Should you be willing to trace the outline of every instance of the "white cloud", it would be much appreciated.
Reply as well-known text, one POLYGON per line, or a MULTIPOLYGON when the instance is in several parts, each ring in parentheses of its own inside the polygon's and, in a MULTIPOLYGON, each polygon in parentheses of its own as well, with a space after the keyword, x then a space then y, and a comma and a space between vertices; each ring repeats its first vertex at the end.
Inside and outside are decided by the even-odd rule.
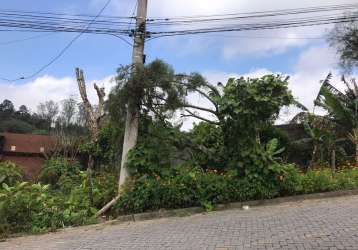
MULTIPOLYGON (((181 37, 167 38, 163 38, 165 42, 158 41, 163 49, 172 50, 174 45, 176 51, 182 53, 194 53, 198 55, 207 53, 207 48, 217 49, 225 59, 230 59, 240 55, 261 56, 283 53, 290 48, 304 46, 318 40, 304 39, 300 39, 307 37, 322 37, 330 26, 317 26, 314 27, 283 29, 244 32, 181 37), (246 37, 257 37, 261 35, 261 38, 249 39, 246 37)), ((309 0, 294 1, 280 0, 265 1, 259 0, 222 0, 218 1, 198 0, 172 0, 168 1, 162 0, 150 0, 148 3, 148 17, 171 17, 201 15, 213 15, 233 13, 239 13, 297 8, 352 3, 352 0, 317 0, 313 1, 309 0)), ((109 11, 114 14, 121 15, 131 15, 131 9, 135 6, 135 1, 123 0, 112 1, 109 11)), ((105 0, 91 0, 90 6, 97 9, 105 3, 105 0)), ((209 27, 206 25, 194 26, 192 24, 189 26, 172 27, 168 29, 183 29, 199 27, 209 27)), ((276 17, 275 20, 279 19, 281 20, 285 17, 276 17)), ((262 22, 262 19, 257 19, 256 21, 262 22)), ((243 23, 252 22, 242 20, 243 23)), ((217 26, 221 24, 210 24, 217 26)), ((152 30, 153 26, 148 29, 152 30)))
MULTIPOLYGON (((340 71, 336 68, 337 62, 337 58, 334 51, 326 46, 313 46, 301 53, 294 68, 294 71, 290 74, 289 87, 292 91, 294 96, 298 98, 299 101, 312 110, 313 106, 313 101, 317 94, 320 86, 320 80, 324 79, 330 71, 334 76, 332 83, 340 89, 344 89, 344 85, 340 82, 340 71)), ((35 111, 38 103, 48 100, 60 101, 69 96, 74 94, 78 96, 77 85, 74 78, 66 77, 60 79, 51 76, 45 75, 30 82, 19 85, 0 83, 0 101, 6 98, 12 100, 17 107, 23 103, 35 111)), ((287 72, 273 72, 269 69, 263 68, 259 69, 251 69, 248 73, 240 75, 234 72, 210 71, 202 72, 205 77, 213 84, 220 82, 225 84, 228 78, 232 77, 236 78, 241 76, 248 77, 260 77, 267 74, 277 73, 287 74, 287 72)), ((193 104, 209 108, 211 104, 204 98, 197 95, 191 95, 189 98, 193 104)), ((112 76, 109 76, 101 80, 96 81, 100 86, 104 86, 108 94, 113 85, 112 76)), ((280 122, 285 122, 299 110, 295 109, 289 109, 283 112, 280 122)), ((94 103, 97 101, 95 93, 92 87, 94 81, 88 81, 87 87, 90 99, 94 103)), ((182 128, 186 130, 191 129, 194 119, 186 119, 182 128)), ((206 118, 214 118, 206 113, 199 113, 206 118)))
MULTIPOLYGON (((35 112, 38 105, 41 102, 52 100, 58 102, 72 95, 79 96, 77 84, 74 78, 68 77, 60 78, 56 78, 52 76, 46 75, 24 84, 14 84, 0 83, 0 102, 4 99, 8 99, 12 101, 16 107, 21 105, 25 105, 35 112)), ((97 102, 96 94, 92 84, 95 82, 100 86, 105 87, 107 94, 113 86, 112 76, 110 76, 98 81, 96 80, 88 81, 87 88, 89 98, 93 103, 97 102)))
MULTIPOLYGON (((218 71, 209 71, 203 73, 211 83, 221 82, 225 83, 228 78, 233 77, 237 78, 241 76, 246 77, 260 77, 267 74, 279 74, 290 75, 289 86, 297 100, 303 104, 312 111, 314 106, 313 102, 317 95, 320 87, 320 81, 324 79, 330 71, 333 75, 332 84, 341 90, 344 90, 345 86, 340 80, 340 72, 337 66, 337 56, 333 50, 326 46, 313 46, 301 53, 292 74, 288 74, 285 72, 272 72, 271 70, 263 68, 250 70, 248 73, 242 75, 232 72, 231 73, 218 71)), ((289 121, 300 110, 293 107, 282 110, 278 123, 284 123, 289 121)), ((190 119, 184 123, 184 129, 188 130, 192 127, 192 123, 195 119, 190 119)), ((200 114, 207 118, 208 118, 207 114, 201 112, 200 114)), ((193 101, 199 103, 198 99, 193 99, 193 101)), ((314 111, 322 112, 320 109, 314 111)))

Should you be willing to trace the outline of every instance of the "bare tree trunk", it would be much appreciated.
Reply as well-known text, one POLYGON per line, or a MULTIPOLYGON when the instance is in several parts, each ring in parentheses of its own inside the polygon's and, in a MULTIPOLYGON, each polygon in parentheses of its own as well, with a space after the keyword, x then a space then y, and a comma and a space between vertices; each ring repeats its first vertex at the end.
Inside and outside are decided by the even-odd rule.
MULTIPOLYGON (((84 76, 83 71, 76 67, 76 75, 78 86, 82 101, 85 109, 87 121, 87 125, 90 132, 90 140, 92 144, 96 143, 99 133, 101 124, 101 120, 104 115, 104 101, 105 93, 104 88, 99 88, 95 83, 94 88, 96 91, 98 99, 98 103, 97 108, 93 108, 93 107, 89 101, 87 96, 86 85, 84 76)), ((89 189, 89 196, 90 206, 93 206, 93 183, 92 174, 95 162, 94 163, 94 158, 92 154, 89 154, 87 169, 87 174, 89 189)))

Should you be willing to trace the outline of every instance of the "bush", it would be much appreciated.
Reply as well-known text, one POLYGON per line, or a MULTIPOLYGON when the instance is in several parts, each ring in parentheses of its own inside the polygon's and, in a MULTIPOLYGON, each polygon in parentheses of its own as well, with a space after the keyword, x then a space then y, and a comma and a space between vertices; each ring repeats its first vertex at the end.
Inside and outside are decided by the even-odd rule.
POLYGON ((295 166, 281 164, 268 167, 274 172, 278 174, 275 181, 265 182, 268 178, 263 178, 258 175, 244 178, 239 176, 236 171, 231 171, 218 174, 215 170, 208 173, 196 168, 190 169, 182 169, 172 176, 164 178, 146 175, 132 180, 126 184, 119 200, 114 207, 112 211, 115 215, 130 213, 136 213, 161 209, 168 209, 183 208, 193 206, 202 206, 210 210, 217 204, 262 199, 268 199, 281 196, 300 194, 307 194, 317 192, 323 192, 344 189, 349 189, 358 188, 358 169, 340 171, 334 177, 330 170, 316 171, 311 171, 305 174, 299 172, 295 166))
POLYGON ((114 208, 114 214, 132 213, 136 213, 149 210, 180 208, 194 206, 203 206, 207 208, 211 208, 217 204, 238 201, 243 201, 255 199, 263 199, 272 198, 279 195, 279 184, 275 183, 266 183, 263 181, 252 180, 247 178, 240 178, 235 171, 218 174, 214 172, 204 172, 200 169, 194 168, 192 169, 185 169, 170 177, 164 178, 149 176, 143 176, 127 183, 119 200, 114 208))
POLYGON ((95 214, 96 210, 101 208, 112 199, 116 196, 118 186, 117 185, 117 179, 115 175, 110 173, 99 173, 92 177, 93 183, 93 203, 91 208, 90 206, 89 195, 89 187, 88 180, 86 172, 80 172, 79 176, 80 178, 80 182, 72 186, 71 191, 66 197, 68 199, 64 202, 68 205, 72 207, 76 207, 80 209, 87 209, 90 215, 95 214))
POLYGON ((306 194, 308 193, 321 192, 332 191, 336 189, 335 181, 333 178, 332 172, 329 170, 324 170, 320 171, 309 171, 304 175, 302 177, 302 184, 303 190, 302 192, 306 194))
POLYGON ((80 168, 78 164, 79 163, 72 163, 67 160, 67 159, 59 157, 55 158, 52 158, 46 161, 46 162, 41 172, 39 179, 42 183, 47 184, 49 184, 55 187, 59 187, 61 177, 66 178, 63 176, 74 177, 79 176, 80 168))
POLYGON ((0 190, 0 235, 5 235, 9 233, 15 233, 27 231, 34 232, 40 232, 48 228, 55 228, 61 225, 60 220, 56 219, 62 215, 55 204, 55 200, 48 194, 48 186, 39 184, 31 184, 26 182, 22 182, 10 187, 6 184, 3 184, 3 189, 0 190))
POLYGON ((301 180, 302 184, 302 193, 308 193, 323 192, 340 190, 344 190, 358 188, 358 169, 350 169, 338 171, 334 176, 330 169, 324 169, 322 170, 310 171, 300 177, 303 179, 301 180))
POLYGON ((99 174, 93 178, 94 186, 93 190, 94 202, 93 207, 90 206, 88 195, 88 189, 86 173, 81 172, 79 177, 82 182, 73 185, 68 195, 60 190, 50 190, 50 185, 32 184, 26 182, 18 183, 11 187, 3 183, 3 189, 0 189, 0 237, 15 233, 24 232, 30 232, 32 233, 43 232, 67 226, 76 226, 88 224, 97 222, 94 215, 99 209, 116 196, 117 186, 115 175, 105 173, 99 174))
POLYGON ((22 170, 16 164, 9 162, 0 162, 0 190, 3 184, 7 184, 8 186, 12 186, 16 184, 18 182, 22 181, 24 177, 24 174, 22 170))

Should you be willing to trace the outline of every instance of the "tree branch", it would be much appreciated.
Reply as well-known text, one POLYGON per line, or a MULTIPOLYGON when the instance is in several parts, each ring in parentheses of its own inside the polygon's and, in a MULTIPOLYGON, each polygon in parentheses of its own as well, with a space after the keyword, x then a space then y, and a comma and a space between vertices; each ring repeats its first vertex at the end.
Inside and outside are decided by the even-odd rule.
POLYGON ((198 119, 212 124, 219 125, 219 122, 212 121, 208 119, 202 117, 198 115, 197 115, 189 110, 188 109, 184 110, 188 113, 190 114, 188 115, 182 114, 181 117, 193 117, 198 119))
POLYGON ((216 116, 217 116, 217 112, 213 110, 207 108, 201 107, 194 105, 183 103, 182 106, 186 108, 191 108, 195 109, 200 110, 214 114, 216 116))

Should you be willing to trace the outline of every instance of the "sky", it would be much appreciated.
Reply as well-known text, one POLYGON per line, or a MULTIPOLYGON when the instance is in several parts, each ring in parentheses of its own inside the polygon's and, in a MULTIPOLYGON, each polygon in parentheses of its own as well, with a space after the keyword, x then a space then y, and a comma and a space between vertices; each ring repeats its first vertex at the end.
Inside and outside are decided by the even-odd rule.
MULTIPOLYGON (((229 77, 257 77, 267 74, 276 73, 290 76, 289 86, 296 98, 309 108, 313 109, 313 101, 320 86, 319 81, 325 78, 329 72, 333 72, 335 85, 341 87, 339 80, 341 72, 337 65, 338 59, 334 49, 330 48, 325 38, 332 26, 327 25, 304 28, 297 28, 262 31, 255 31, 194 36, 162 38, 150 41, 146 44, 145 53, 149 62, 155 59, 161 59, 173 66, 177 72, 187 73, 198 72, 204 75, 210 83, 226 82, 229 77)), ((94 102, 95 96, 92 86, 93 81, 105 87, 107 94, 114 85, 113 78, 117 68, 130 63, 132 50, 130 46, 117 38, 110 36, 83 34, 61 58, 34 78, 11 83, 0 80, 0 101, 6 98, 11 100, 17 106, 24 104, 36 111, 37 104, 48 100, 60 101, 72 95, 79 96, 74 76, 75 66, 84 70, 88 83, 89 95, 94 102)), ((75 34, 54 33, 35 39, 9 44, 7 42, 34 36, 31 32, 0 32, 0 77, 12 79, 31 74, 48 62, 73 38, 75 34)), ((348 3, 358 3, 358 0, 303 0, 299 1, 275 0, 268 1, 258 0, 223 0, 219 1, 209 0, 148 0, 148 17, 164 17, 219 14, 286 9, 348 3)), ((0 9, 35 11, 47 11, 74 14, 97 14, 107 0, 64 0, 60 1, 40 0, 2 0, 0 9)), ((102 14, 131 16, 135 5, 135 0, 113 0, 102 14)), ((281 117, 281 122, 286 122, 296 111, 288 108, 281 117)), ((201 97, 190 97, 195 104, 208 105, 201 97)), ((184 126, 186 130, 191 127, 192 120, 187 120, 184 126)))

